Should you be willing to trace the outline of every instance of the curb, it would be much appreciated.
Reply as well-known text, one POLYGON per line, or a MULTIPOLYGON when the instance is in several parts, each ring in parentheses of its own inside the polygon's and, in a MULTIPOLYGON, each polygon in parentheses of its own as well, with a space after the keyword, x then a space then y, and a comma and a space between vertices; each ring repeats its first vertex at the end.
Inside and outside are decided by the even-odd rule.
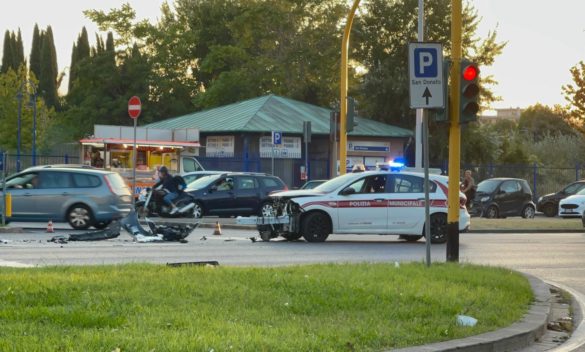
POLYGON ((427 352, 450 351, 488 352, 497 351, 511 351, 527 347, 543 335, 546 331, 551 311, 551 295, 547 284, 541 280, 529 274, 522 273, 529 281, 534 294, 534 301, 529 310, 521 320, 508 327, 502 329, 465 338, 424 345, 392 350, 396 352, 427 352))
POLYGON ((585 232, 585 229, 581 230, 577 229, 564 229, 566 230, 558 229, 551 229, 547 230, 539 229, 522 229, 518 230, 510 229, 505 229, 491 230, 485 229, 487 230, 468 230, 467 233, 476 234, 485 234, 489 233, 494 234, 502 233, 500 234, 513 233, 517 234, 526 233, 530 234, 533 233, 543 234, 550 233, 581 233, 585 232))
POLYGON ((0 227, 0 233, 23 233, 25 232, 23 228, 17 227, 11 227, 8 226, 4 227, 0 227))
POLYGON ((585 308, 585 295, 565 285, 555 282, 551 282, 547 280, 547 283, 560 289, 570 294, 571 296, 571 306, 573 310, 573 316, 574 328, 569 339, 559 346, 549 351, 551 352, 570 352, 580 350, 585 344, 585 322, 584 318, 585 308))

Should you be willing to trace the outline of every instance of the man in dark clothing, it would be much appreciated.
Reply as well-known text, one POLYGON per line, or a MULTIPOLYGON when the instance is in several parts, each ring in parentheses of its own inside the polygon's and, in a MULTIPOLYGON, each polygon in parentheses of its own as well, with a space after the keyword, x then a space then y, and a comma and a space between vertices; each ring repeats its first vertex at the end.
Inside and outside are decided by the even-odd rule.
POLYGON ((172 201, 179 197, 179 190, 176 179, 171 175, 169 174, 168 169, 163 165, 159 170, 160 180, 152 187, 155 189, 161 185, 169 192, 163 197, 163 201, 168 205, 172 207, 170 214, 175 214, 178 210, 177 206, 172 201))

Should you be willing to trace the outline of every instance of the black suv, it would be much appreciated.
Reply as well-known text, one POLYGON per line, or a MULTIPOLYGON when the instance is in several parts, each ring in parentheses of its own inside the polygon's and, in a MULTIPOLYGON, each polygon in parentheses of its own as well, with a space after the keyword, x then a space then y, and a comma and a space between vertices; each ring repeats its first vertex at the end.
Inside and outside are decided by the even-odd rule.
POLYGON ((225 173, 214 175, 204 176, 189 184, 186 191, 196 199, 196 205, 194 211, 194 216, 199 217, 208 215, 223 216, 243 216, 254 215, 271 216, 273 213, 273 208, 268 194, 279 191, 288 190, 287 186, 280 178, 271 175, 256 173, 235 173, 225 173))
POLYGON ((482 216, 488 218, 503 218, 509 216, 521 216, 524 218, 533 218, 535 214, 535 206, 532 200, 532 193, 527 181, 522 179, 510 178, 493 178, 482 181, 478 184, 475 198, 469 211, 472 216, 482 216))
POLYGON ((585 180, 582 180, 571 183, 558 192, 545 195, 539 198, 537 202, 537 210, 544 213, 547 217, 555 217, 558 213, 558 209, 560 200, 577 193, 585 188, 585 180))

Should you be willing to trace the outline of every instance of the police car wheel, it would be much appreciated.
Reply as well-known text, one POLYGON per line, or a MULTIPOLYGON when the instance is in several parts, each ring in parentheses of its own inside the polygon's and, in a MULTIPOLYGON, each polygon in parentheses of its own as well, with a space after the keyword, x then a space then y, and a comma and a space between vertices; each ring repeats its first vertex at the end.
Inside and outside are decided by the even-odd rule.
POLYGON ((400 239, 406 240, 408 242, 415 242, 423 238, 423 235, 400 235, 400 239))
POLYGON ((299 239, 303 236, 301 234, 293 233, 284 233, 280 235, 288 241, 294 241, 299 239))
POLYGON ((327 238, 331 230, 331 223, 329 218, 325 214, 318 212, 308 214, 303 220, 302 225, 302 232, 304 239, 308 242, 324 242, 327 238))
POLYGON ((431 215, 430 220, 431 243, 445 243, 447 238, 447 215, 443 213, 439 213, 431 215))

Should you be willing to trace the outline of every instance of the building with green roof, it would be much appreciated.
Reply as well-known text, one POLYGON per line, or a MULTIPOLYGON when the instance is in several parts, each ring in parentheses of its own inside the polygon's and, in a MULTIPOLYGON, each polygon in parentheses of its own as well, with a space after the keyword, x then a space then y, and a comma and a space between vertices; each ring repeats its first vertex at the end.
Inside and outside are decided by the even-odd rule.
MULTIPOLYGON (((330 141, 331 121, 331 109, 321 107, 275 95, 267 95, 261 97, 250 99, 149 124, 146 128, 174 129, 197 128, 200 132, 200 142, 204 149, 200 152, 202 164, 207 164, 207 168, 228 169, 229 159, 242 159, 241 171, 260 171, 269 172, 270 160, 273 154, 277 162, 274 173, 280 176, 290 185, 298 184, 300 165, 304 165, 303 124, 305 120, 311 123, 312 138, 309 149, 309 154, 311 161, 311 178, 328 178, 332 176, 329 160, 332 150, 330 141), (282 132, 283 144, 273 148, 271 135, 272 131, 282 132)), ((412 131, 362 117, 356 117, 357 126, 348 135, 348 167, 360 162, 372 168, 378 162, 384 162, 403 155, 404 146, 413 135, 412 131)))

